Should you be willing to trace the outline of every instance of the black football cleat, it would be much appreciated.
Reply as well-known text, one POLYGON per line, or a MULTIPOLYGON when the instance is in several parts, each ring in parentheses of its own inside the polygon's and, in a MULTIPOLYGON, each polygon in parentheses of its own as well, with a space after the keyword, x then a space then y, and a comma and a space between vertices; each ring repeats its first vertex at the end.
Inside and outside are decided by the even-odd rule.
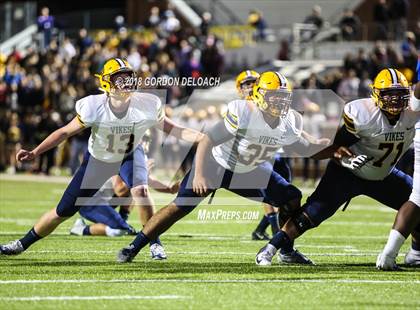
POLYGON ((253 231, 252 234, 252 240, 270 240, 270 239, 269 235, 265 232, 253 231))
POLYGON ((134 247, 133 245, 129 245, 129 246, 122 248, 117 254, 117 255, 116 259, 118 263, 130 263, 134 259, 138 252, 136 251, 134 251, 134 247))
POLYGON ((283 254, 279 252, 278 260, 280 264, 292 264, 311 265, 315 265, 311 260, 301 253, 296 249, 295 248, 292 252, 283 254))

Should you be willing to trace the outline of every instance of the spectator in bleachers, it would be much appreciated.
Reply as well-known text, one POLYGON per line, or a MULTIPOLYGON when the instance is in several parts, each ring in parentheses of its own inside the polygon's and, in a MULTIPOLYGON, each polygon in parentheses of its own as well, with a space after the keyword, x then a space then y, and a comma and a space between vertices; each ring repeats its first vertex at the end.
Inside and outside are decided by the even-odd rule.
POLYGON ((414 26, 413 32, 416 38, 416 45, 417 49, 419 49, 420 51, 420 20, 415 24, 415 28, 414 26))
POLYGON ((355 69, 351 69, 346 72, 345 73, 343 79, 341 80, 337 90, 337 93, 347 102, 356 99, 358 95, 359 85, 361 80, 357 77, 355 69))
POLYGON ((287 40, 283 39, 280 43, 280 48, 277 55, 277 59, 280 60, 290 60, 290 54, 289 43, 287 40))
POLYGON ((204 12, 202 15, 202 21, 200 27, 201 35, 207 37, 208 33, 209 35, 209 31, 211 24, 212 20, 212 16, 210 12, 204 12))
POLYGON ((54 28, 54 17, 49 14, 49 8, 44 6, 41 10, 41 14, 38 18, 37 21, 38 27, 38 31, 42 33, 43 37, 43 49, 47 49, 51 41, 53 28, 54 28))
POLYGON ((267 26, 267 24, 265 20, 261 11, 256 10, 252 10, 249 12, 248 19, 248 24, 253 27, 255 28, 256 32, 255 38, 257 41, 260 40, 265 40, 266 35, 265 33, 267 26))
POLYGON ((343 15, 340 21, 339 22, 339 26, 341 30, 341 33, 343 40, 348 41, 355 40, 360 32, 360 28, 361 24, 359 18, 354 14, 353 10, 349 9, 345 9, 343 13, 343 15))
POLYGON ((407 19, 409 7, 409 3, 408 0, 391 0, 389 8, 389 15, 391 20, 393 39, 396 40, 402 40, 407 29, 407 19))
POLYGON ((179 20, 176 17, 173 11, 171 10, 166 10, 164 14, 164 19, 161 23, 162 30, 168 35, 174 32, 179 30, 181 25, 179 20))
POLYGON ((146 24, 147 27, 153 28, 157 27, 160 23, 161 22, 160 11, 159 7, 155 6, 153 7, 152 7, 150 11, 150 15, 146 24))
POLYGON ((121 30, 121 29, 125 27, 125 20, 124 16, 120 15, 117 15, 114 20, 115 28, 117 32, 121 30))
POLYGON ((201 60, 203 71, 204 76, 211 77, 216 77, 220 76, 223 69, 223 51, 220 43, 214 35, 208 35, 205 42, 205 46, 202 52, 201 60))
POLYGON ((361 78, 358 90, 358 97, 361 98, 366 98, 370 97, 371 93, 371 88, 370 86, 373 82, 369 75, 368 71, 363 71, 361 75, 361 78))
POLYGON ((373 19, 375 23, 376 30, 375 36, 375 40, 386 40, 388 35, 388 31, 389 13, 388 8, 386 2, 386 0, 378 0, 374 7, 373 15, 373 19))
POLYGON ((312 13, 305 18, 304 21, 305 24, 312 24, 316 26, 318 30, 322 28, 324 23, 324 20, 321 15, 322 11, 321 7, 319 5, 315 5, 312 9, 312 13))
POLYGON ((416 44, 416 38, 414 33, 412 32, 405 32, 405 37, 401 46, 402 54, 403 59, 404 57, 404 63, 409 67, 413 67, 416 65, 417 61, 418 54, 416 44))
POLYGON ((93 42, 92 38, 88 35, 87 31, 85 28, 81 28, 79 31, 79 36, 76 42, 76 45, 79 49, 79 55, 83 55, 84 54, 86 49, 91 46, 93 42))
POLYGON ((17 152, 20 147, 22 140, 22 135, 21 130, 19 126, 19 118, 17 113, 12 113, 10 118, 10 122, 7 129, 6 141, 6 145, 8 154, 9 162, 9 170, 11 173, 15 173, 17 168, 16 155, 17 152))
POLYGON ((130 64, 135 71, 137 71, 140 69, 141 63, 141 56, 137 49, 133 44, 130 48, 127 58, 128 63, 130 64))

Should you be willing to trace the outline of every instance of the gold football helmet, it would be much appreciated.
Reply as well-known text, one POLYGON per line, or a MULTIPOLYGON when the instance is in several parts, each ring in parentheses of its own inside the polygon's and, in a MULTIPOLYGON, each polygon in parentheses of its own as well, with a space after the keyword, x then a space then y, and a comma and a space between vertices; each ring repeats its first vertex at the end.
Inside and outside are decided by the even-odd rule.
POLYGON ((255 71, 251 70, 246 70, 244 71, 243 71, 237 76, 236 81, 236 87, 238 94, 239 95, 241 99, 251 99, 251 95, 252 89, 256 81, 260 75, 255 71))
POLYGON ((392 115, 399 115, 408 106, 410 98, 410 89, 409 84, 405 76, 399 71, 392 68, 384 69, 376 76, 372 85, 372 98, 380 109, 392 115))
POLYGON ((252 93, 252 99, 262 111, 266 112, 275 117, 286 117, 292 102, 292 90, 291 85, 288 81, 285 76, 278 72, 272 71, 268 71, 261 74, 254 86, 252 93))
POLYGON ((100 89, 106 93, 109 94, 117 90, 122 92, 131 90, 135 88, 136 84, 136 75, 134 71, 127 61, 123 59, 115 57, 117 58, 112 58, 106 61, 100 74, 94 74, 99 79, 100 83, 100 89))

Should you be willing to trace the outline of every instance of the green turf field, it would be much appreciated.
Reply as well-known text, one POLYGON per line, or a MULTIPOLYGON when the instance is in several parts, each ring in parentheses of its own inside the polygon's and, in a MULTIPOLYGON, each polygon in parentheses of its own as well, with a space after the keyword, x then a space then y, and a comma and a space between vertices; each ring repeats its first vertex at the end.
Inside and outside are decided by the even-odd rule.
MULTIPOLYGON (((239 215, 247 218, 238 220, 234 219, 200 220, 196 211, 177 224, 162 237, 169 259, 165 261, 157 262, 150 259, 148 250, 141 252, 133 264, 123 265, 115 264, 115 253, 123 246, 127 245, 132 237, 111 238, 101 237, 78 237, 67 234, 75 218, 65 223, 51 236, 37 243, 19 257, 0 257, 0 309, 102 309, 106 307, 124 309, 215 309, 219 308, 234 309, 256 308, 265 309, 334 308, 420 309, 420 270, 405 268, 404 272, 380 272, 375 269, 376 256, 385 243, 395 213, 365 198, 354 199, 346 212, 339 211, 335 216, 320 227, 308 233, 297 241, 297 247, 315 261, 317 266, 311 267, 277 265, 265 268, 254 266, 254 255, 265 242, 250 241, 250 233, 259 220, 248 220, 256 215, 250 211, 259 211, 262 217, 262 208, 220 190, 212 206, 202 206, 202 210, 244 211, 239 215), (216 204, 227 202, 237 204, 231 207, 216 204)), ((12 181, 1 180, 0 185, 0 243, 18 238, 31 227, 36 219, 45 211, 55 206, 66 184, 55 183, 12 181)), ((138 229, 137 214, 132 214, 130 221, 138 229)), ((407 241, 401 254, 406 252, 408 245, 407 241)), ((162 200, 170 200, 169 195, 162 200)))

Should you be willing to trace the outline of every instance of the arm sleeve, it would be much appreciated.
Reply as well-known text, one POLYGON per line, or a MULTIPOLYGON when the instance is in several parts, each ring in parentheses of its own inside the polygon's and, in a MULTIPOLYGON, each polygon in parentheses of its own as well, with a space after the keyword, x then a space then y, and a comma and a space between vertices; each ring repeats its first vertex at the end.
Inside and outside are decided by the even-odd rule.
POLYGON ((88 96, 77 101, 75 107, 77 115, 78 116, 76 116, 78 120, 83 127, 91 127, 95 120, 95 111, 89 103, 88 96))
POLYGON ((354 144, 360 140, 361 139, 348 130, 346 125, 343 125, 337 132, 334 140, 334 144, 340 146, 350 146, 354 144))
POLYGON ((231 139, 235 136, 228 130, 226 126, 225 121, 220 121, 208 130, 205 132, 213 143, 213 145, 218 145, 231 139))

